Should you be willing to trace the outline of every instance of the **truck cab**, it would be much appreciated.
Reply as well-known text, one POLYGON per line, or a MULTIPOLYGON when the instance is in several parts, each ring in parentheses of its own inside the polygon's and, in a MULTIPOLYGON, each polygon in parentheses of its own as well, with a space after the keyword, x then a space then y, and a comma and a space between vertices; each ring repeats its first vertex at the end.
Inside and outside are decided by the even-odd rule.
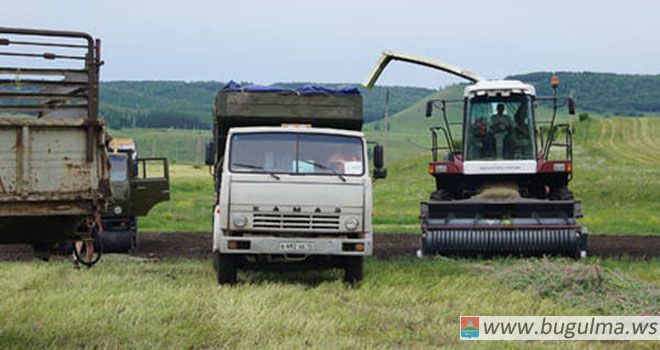
POLYGON ((163 158, 138 158, 137 147, 133 139, 112 139, 109 144, 110 179, 111 195, 107 209, 103 212, 102 221, 104 226, 103 247, 105 252, 133 252, 137 250, 139 242, 138 223, 137 217, 146 215, 157 203, 170 200, 169 181, 169 169, 167 159, 163 158))
MULTIPOLYGON (((212 145, 206 149, 222 150, 222 154, 207 156, 207 163, 215 167, 217 202, 213 211, 213 253, 218 282, 222 284, 236 283, 237 268, 259 265, 273 265, 344 268, 346 282, 356 282, 362 279, 364 257, 372 254, 372 182, 368 169, 368 152, 367 143, 362 132, 355 130, 361 128, 361 100, 351 96, 349 105, 360 108, 357 117, 359 128, 330 128, 332 121, 323 121, 323 116, 341 109, 341 102, 334 106, 330 101, 347 101, 316 95, 308 96, 283 93, 232 94, 225 91, 219 100, 242 105, 251 115, 262 114, 253 118, 252 126, 245 125, 245 119, 232 118, 222 113, 216 116, 217 122, 226 126, 241 120, 243 125, 224 129, 216 124, 216 140, 224 140, 223 146, 212 145), (271 98, 267 105, 289 106, 286 110, 303 111, 278 117, 280 124, 276 125, 263 109, 255 110, 254 105, 271 98), (311 117, 304 110, 315 105, 316 117, 311 117)), ((374 150, 374 176, 381 178, 386 174, 382 162, 382 147, 376 146, 374 150)), ((234 117, 241 112, 234 108, 234 117)))

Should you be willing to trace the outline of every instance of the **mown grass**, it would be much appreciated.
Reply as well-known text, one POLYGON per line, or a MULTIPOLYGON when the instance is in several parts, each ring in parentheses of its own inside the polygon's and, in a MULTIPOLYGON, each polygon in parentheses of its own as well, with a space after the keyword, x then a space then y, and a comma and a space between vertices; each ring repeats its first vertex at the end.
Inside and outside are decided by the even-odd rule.
MULTIPOLYGON (((578 264, 558 260, 552 261, 545 258, 540 260, 533 260, 509 266, 491 266, 492 278, 506 282, 514 290, 530 291, 544 298, 549 297, 557 300, 561 300, 571 305, 618 314, 639 315, 653 315, 660 314, 660 289, 653 285, 610 268, 604 268, 599 262, 578 264)), ((653 276, 656 281, 660 276, 653 276)))
MULTIPOLYGON (((240 272, 238 287, 218 287, 209 261, 180 260, 157 262, 136 260, 126 256, 109 255, 93 269, 73 270, 68 262, 2 262, 0 268, 0 348, 301 348, 425 348, 438 347, 459 348, 465 345, 458 340, 458 315, 598 315, 619 314, 621 310, 606 290, 625 294, 631 290, 629 286, 609 282, 608 276, 624 273, 615 267, 600 267, 608 288, 592 290, 591 298, 609 300, 596 306, 537 292, 537 279, 533 276, 548 266, 553 271, 570 271, 580 273, 581 269, 591 269, 599 261, 577 262, 562 259, 538 262, 540 268, 530 269, 527 260, 507 259, 479 262, 468 260, 401 258, 388 261, 367 260, 365 279, 359 288, 349 288, 341 284, 339 271, 274 273, 264 272, 240 272), (512 280, 530 280, 533 290, 512 285, 512 280)), ((658 277, 660 273, 660 260, 628 263, 636 269, 647 269, 656 276, 654 282, 642 282, 631 273, 625 279, 646 289, 637 294, 650 305, 649 310, 657 310, 658 277)), ((608 343, 560 343, 502 342, 471 344, 476 347, 537 348, 545 347, 594 348, 607 347, 608 343)), ((574 290, 574 283, 556 288, 558 293, 574 290)), ((639 342, 635 347, 652 348, 655 344, 639 342)))
POLYGON ((594 233, 660 234, 660 118, 604 118, 576 124, 575 172, 574 181, 571 186, 577 197, 583 201, 585 217, 582 221, 594 233))
MULTIPOLYGON (((660 138, 660 117, 636 118, 605 118, 592 116, 587 122, 573 122, 576 132, 574 138, 574 179, 570 187, 583 204, 584 218, 580 221, 594 234, 660 234, 660 138)), ((386 157, 389 177, 374 184, 374 223, 376 232, 418 232, 419 202, 426 200, 434 188, 434 180, 427 172, 427 163, 431 160, 429 127, 441 125, 441 114, 437 109, 431 118, 424 118, 426 98, 388 119, 391 129, 387 136, 386 157)), ((174 167, 172 172, 175 178, 172 183, 172 202, 159 205, 150 216, 141 220, 141 229, 149 231, 172 231, 176 230, 205 231, 210 229, 209 209, 212 204, 212 182, 203 169, 195 172, 183 167, 174 167)), ((125 129, 115 132, 120 137, 135 137, 142 155, 168 156, 173 162, 201 163, 203 143, 210 135, 210 131, 190 131, 139 129, 125 129)), ((365 125, 366 137, 372 141, 384 142, 382 120, 365 125)), ((456 99, 462 96, 462 86, 455 85, 434 93, 430 98, 456 99)), ((449 122, 461 122, 462 103, 447 105, 449 122)), ((537 111, 537 120, 549 120, 550 110, 542 105, 537 111)), ((558 121, 567 122, 566 111, 561 109, 558 121)), ((460 134, 460 125, 452 128, 456 139, 460 134)))
MULTIPOLYGON (((660 157, 660 118, 599 118, 573 124, 576 130, 574 138, 574 179, 570 185, 577 198, 582 201, 585 217, 580 221, 594 234, 660 234, 660 157)), ((385 226, 385 231, 396 231, 398 224, 403 232, 418 222, 419 201, 427 200, 435 185, 433 179, 427 172, 427 166, 431 158, 431 153, 422 151, 397 158, 398 153, 390 154, 394 160, 389 162, 388 179, 375 183, 374 198, 376 231, 385 226)), ((423 142, 400 133, 392 133, 389 138, 406 137, 397 143, 423 142)))
MULTIPOLYGON (((594 234, 660 234, 660 148, 660 118, 599 118, 583 122, 575 122, 574 151, 574 179, 570 186, 577 198, 583 202, 584 218, 580 221, 594 234)), ((426 172, 431 155, 409 142, 426 142, 420 135, 415 139, 407 133, 392 133, 389 140, 390 150, 402 148, 404 150, 388 153, 388 179, 376 181, 374 185, 374 223, 376 232, 418 232, 419 202, 426 200, 434 188, 434 179, 426 172)), ((210 231, 210 213, 213 202, 213 184, 207 167, 177 164, 171 167, 172 183, 172 200, 157 206, 149 216, 140 219, 140 228, 144 231, 210 231)))

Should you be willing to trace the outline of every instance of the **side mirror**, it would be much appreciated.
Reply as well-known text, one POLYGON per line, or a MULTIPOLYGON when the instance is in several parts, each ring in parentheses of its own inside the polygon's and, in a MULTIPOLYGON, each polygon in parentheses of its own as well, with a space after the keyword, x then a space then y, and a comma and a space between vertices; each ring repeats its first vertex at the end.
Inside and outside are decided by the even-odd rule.
POLYGON ((216 156, 216 151, 215 144, 213 141, 209 141, 205 146, 205 164, 210 166, 215 164, 216 156))
POLYGON ((433 108, 433 101, 428 101, 426 105, 426 110, 425 115, 428 119, 429 118, 432 116, 433 108))
POLYGON ((568 98, 568 107, 569 113, 570 115, 574 115, 576 113, 575 106, 575 102, 572 98, 568 98))
POLYGON ((374 160, 373 158, 374 165, 373 174, 373 178, 378 179, 382 179, 386 178, 387 174, 387 169, 384 168, 384 149, 382 145, 378 144, 374 148, 373 152, 374 160))

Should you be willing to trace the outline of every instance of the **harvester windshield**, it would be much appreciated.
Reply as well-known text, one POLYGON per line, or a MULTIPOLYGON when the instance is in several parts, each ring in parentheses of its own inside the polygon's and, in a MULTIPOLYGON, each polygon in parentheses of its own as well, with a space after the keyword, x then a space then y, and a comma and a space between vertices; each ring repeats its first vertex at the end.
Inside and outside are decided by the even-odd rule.
POLYGON ((531 97, 524 95, 512 95, 508 96, 480 96, 469 99, 467 125, 465 129, 466 151, 466 160, 512 160, 535 159, 535 152, 534 133, 531 110, 531 97))

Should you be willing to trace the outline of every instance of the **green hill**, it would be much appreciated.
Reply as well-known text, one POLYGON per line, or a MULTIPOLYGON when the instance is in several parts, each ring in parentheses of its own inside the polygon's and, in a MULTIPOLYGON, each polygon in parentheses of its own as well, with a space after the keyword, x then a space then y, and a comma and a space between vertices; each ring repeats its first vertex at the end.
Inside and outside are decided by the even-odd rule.
MULTIPOLYGON (((582 109, 599 113, 624 116, 639 116, 651 114, 660 115, 660 75, 638 75, 586 72, 554 72, 560 78, 561 82, 557 93, 564 94, 573 93, 578 106, 582 109)), ((550 77, 554 74, 550 72, 537 72, 527 74, 515 75, 507 78, 520 80, 535 85, 538 95, 551 95, 550 77)))
MULTIPOLYGON (((101 83, 100 110, 112 128, 135 127, 144 127, 194 129, 208 129, 211 125, 211 107, 214 96, 225 84, 217 81, 197 82, 170 81, 114 81, 101 83)), ((606 115, 635 116, 660 114, 660 75, 630 75, 607 73, 597 73, 557 72, 561 82, 558 92, 564 95, 573 94, 580 109, 606 115)), ((389 88, 391 99, 390 115, 405 111, 423 116, 423 103, 414 104, 434 92, 436 97, 453 98, 461 98, 462 85, 456 85, 439 92, 431 89, 399 86, 387 87, 378 86, 369 91, 363 89, 365 118, 367 122, 379 120, 384 115, 385 93, 389 88)), ((521 80, 535 85, 539 95, 551 95, 551 89, 549 83, 552 72, 537 72, 527 74, 515 75, 508 78, 521 80)), ((391 125, 392 131, 429 126, 432 122, 421 119, 408 124, 394 121, 391 125)), ((287 87, 295 87, 305 84, 301 82, 277 83, 287 87)), ((382 124, 373 124, 374 129, 382 128, 382 124)), ((330 86, 337 86, 343 84, 324 84, 330 86)))
MULTIPOLYGON (((139 127, 193 129, 208 129, 212 126, 211 115, 212 104, 215 95, 226 83, 213 81, 206 82, 162 81, 113 81, 101 83, 100 98, 100 111, 112 128, 139 127)), ((394 114, 400 111, 433 92, 433 90, 424 88, 395 86, 391 87, 377 87, 369 91, 360 88, 363 94, 365 120, 372 121, 380 118, 384 115, 385 97, 386 91, 390 89, 390 113, 394 114)), ((297 87, 307 83, 276 83, 286 87, 297 87)), ((323 84, 329 86, 337 86, 346 84, 323 84)))

